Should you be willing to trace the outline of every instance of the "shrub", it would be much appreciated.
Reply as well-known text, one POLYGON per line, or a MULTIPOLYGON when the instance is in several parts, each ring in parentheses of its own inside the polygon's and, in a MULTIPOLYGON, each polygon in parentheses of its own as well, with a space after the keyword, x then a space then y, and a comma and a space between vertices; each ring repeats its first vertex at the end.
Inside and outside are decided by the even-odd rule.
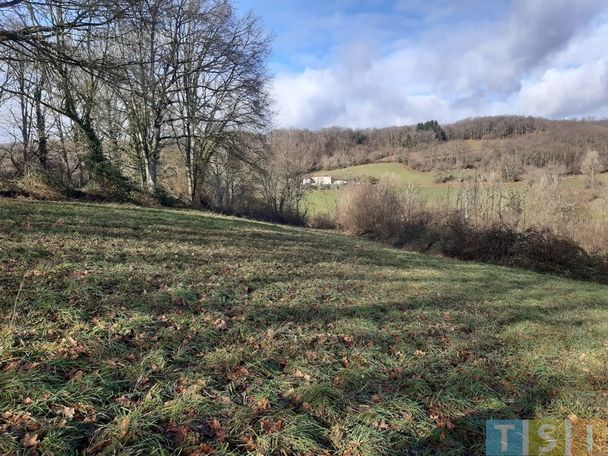
POLYGON ((456 177, 451 173, 440 173, 435 176, 434 181, 436 183, 445 183, 452 182, 456 180, 456 177))
POLYGON ((479 216, 480 207, 467 205, 442 212, 440 208, 433 210, 418 198, 413 188, 402 192, 388 182, 380 185, 362 184, 348 186, 338 205, 338 224, 345 231, 355 235, 364 236, 421 251, 431 250, 446 256, 471 261, 483 262, 556 274, 577 279, 608 283, 608 257, 588 253, 572 236, 561 236, 551 229, 531 227, 522 230, 517 228, 518 223, 510 223, 510 217, 504 217, 505 211, 498 211, 503 216, 479 216))
POLYGON ((252 200, 250 205, 235 211, 225 212, 230 215, 239 216, 261 221, 302 227, 307 225, 307 220, 306 213, 301 211, 298 209, 285 209, 282 211, 277 211, 274 207, 269 205, 264 201, 258 201, 252 200))
POLYGON ((393 239, 397 237, 403 221, 402 206, 398 193, 393 186, 385 184, 375 185, 367 183, 361 183, 346 187, 338 205, 338 225, 345 231, 354 235, 364 235, 374 238, 384 240, 393 239))
POLYGON ((464 260, 484 262, 557 274, 578 279, 598 281, 608 283, 608 261, 603 257, 589 254, 574 241, 557 236, 550 229, 532 228, 520 232, 509 226, 497 225, 486 227, 472 227, 458 212, 449 218, 442 231, 440 250, 444 255, 464 260))
POLYGON ((364 184, 350 185, 344 192, 338 206, 338 225, 345 231, 352 234, 390 242, 394 245, 426 250, 432 246, 437 239, 436 230, 432 227, 435 216, 420 198, 416 188, 410 187, 404 190, 393 184, 389 180, 378 185, 364 184))
POLYGON ((309 216, 307 221, 307 225, 309 228, 331 230, 336 229, 337 225, 336 219, 328 214, 314 214, 316 215, 309 216))
POLYGON ((17 179, 12 186, 13 196, 24 196, 42 200, 60 200, 66 198, 67 189, 60 181, 48 173, 43 171, 34 171, 17 179))

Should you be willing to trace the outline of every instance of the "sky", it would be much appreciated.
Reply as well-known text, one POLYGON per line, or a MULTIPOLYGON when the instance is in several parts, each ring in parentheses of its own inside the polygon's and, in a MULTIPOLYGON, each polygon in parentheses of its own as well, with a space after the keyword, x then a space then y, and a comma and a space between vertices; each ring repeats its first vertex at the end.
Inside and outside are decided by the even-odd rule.
POLYGON ((333 126, 360 128, 410 124, 431 119, 446 123, 469 117, 505 114, 531 115, 552 118, 608 118, 608 0, 244 0, 235 0, 241 12, 253 10, 273 36, 273 52, 269 63, 275 126, 316 129, 333 126))

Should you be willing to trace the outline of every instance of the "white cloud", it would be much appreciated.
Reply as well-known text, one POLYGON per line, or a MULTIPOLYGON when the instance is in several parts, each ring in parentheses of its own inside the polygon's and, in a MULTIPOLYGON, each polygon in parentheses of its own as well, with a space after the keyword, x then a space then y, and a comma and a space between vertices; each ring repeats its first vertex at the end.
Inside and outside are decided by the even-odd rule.
POLYGON ((357 127, 370 127, 409 123, 432 118, 447 122, 470 116, 506 113, 528 114, 553 117, 608 115, 604 108, 608 103, 608 73, 606 55, 608 48, 608 17, 605 0, 514 0, 508 14, 502 19, 471 22, 440 23, 417 35, 416 40, 392 41, 392 46, 378 45, 377 41, 362 35, 344 43, 318 68, 309 68, 299 73, 279 72, 273 84, 278 126, 316 128, 334 125, 357 127))
POLYGON ((522 110, 527 113, 552 117, 559 117, 595 115, 604 115, 608 114, 605 109, 608 105, 608 60, 604 58, 597 61, 582 65, 576 68, 557 69, 553 68, 547 69, 539 81, 525 85, 522 89, 519 99, 522 110))

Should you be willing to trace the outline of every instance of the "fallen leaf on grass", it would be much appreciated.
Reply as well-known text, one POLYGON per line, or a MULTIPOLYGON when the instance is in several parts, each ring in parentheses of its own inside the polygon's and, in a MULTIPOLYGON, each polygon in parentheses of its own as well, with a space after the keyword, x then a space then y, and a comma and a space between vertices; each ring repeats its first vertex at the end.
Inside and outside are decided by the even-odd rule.
POLYGON ((349 348, 351 348, 354 344, 354 339, 350 336, 346 335, 342 335, 341 337, 340 335, 340 340, 349 348))
POLYGON ((316 361, 318 358, 318 352, 308 351, 304 354, 307 359, 311 361, 316 361))
POLYGON ((204 425, 200 427, 200 431, 205 437, 209 438, 213 438, 219 442, 223 442, 227 440, 227 435, 220 422, 218 419, 211 419, 204 423, 204 425))
POLYGON ((455 428, 456 426, 447 418, 443 416, 436 414, 431 414, 430 417, 436 424, 438 428, 451 430, 455 428))
POLYGON ((75 408, 73 407, 63 407, 59 409, 57 413, 69 419, 73 419, 74 417, 75 412, 75 408))
POLYGON ((120 438, 124 438, 127 434, 128 429, 130 421, 129 415, 125 415, 119 423, 118 429, 120 438))
POLYGON ((70 275, 73 277, 77 278, 82 279, 88 276, 89 275, 89 271, 87 270, 83 271, 73 271, 70 275))
POLYGON ((386 430, 390 428, 390 426, 383 420, 380 421, 375 423, 374 422, 374 427, 381 430, 386 430))
POLYGON ((275 421, 275 420, 269 418, 265 418, 262 422, 262 426, 265 432, 268 434, 279 432, 283 429, 284 422, 280 419, 275 421))
POLYGON ((208 444, 203 444, 198 447, 194 449, 188 450, 186 453, 187 456, 202 456, 212 454, 214 451, 213 447, 208 444))
POLYGON ((60 341, 60 347, 58 351, 59 355, 65 358, 72 359, 76 359, 82 355, 88 355, 88 351, 84 345, 78 342, 73 338, 68 336, 60 341))
POLYGON ((311 380, 311 376, 310 375, 303 372, 299 369, 294 369, 293 374, 293 375, 295 378, 299 378, 309 381, 311 380))
POLYGON ((32 418, 30 413, 14 413, 10 411, 7 411, 2 414, 2 420, 8 424, 12 426, 22 428, 29 425, 32 418))
POLYGON ((189 431, 188 427, 182 426, 171 426, 167 429, 167 433, 177 445, 181 445, 186 438, 189 431))
POLYGON ((221 396, 218 398, 218 402, 224 405, 231 405, 233 402, 231 398, 227 396, 221 396))
POLYGON ((252 452, 257 449, 257 445, 255 442, 255 438, 252 434, 248 434, 243 438, 242 439, 245 444, 248 451, 252 452))
POLYGON ((76 381, 81 379, 84 373, 82 370, 78 370, 69 374, 69 379, 73 381, 76 381))
POLYGON ((266 398, 262 398, 255 403, 255 408, 258 413, 270 409, 270 404, 268 399, 266 398))
POLYGON ((27 448, 35 448, 40 443, 38 439, 38 435, 36 434, 26 433, 22 441, 23 446, 27 448))
POLYGON ((221 319, 218 319, 213 322, 213 326, 215 330, 220 331, 226 331, 228 328, 226 321, 221 319))

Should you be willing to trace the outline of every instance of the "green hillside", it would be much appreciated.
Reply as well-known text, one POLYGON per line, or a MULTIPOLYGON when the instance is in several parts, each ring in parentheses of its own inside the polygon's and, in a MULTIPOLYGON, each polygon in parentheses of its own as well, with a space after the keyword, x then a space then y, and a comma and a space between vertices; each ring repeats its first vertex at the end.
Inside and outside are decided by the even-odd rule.
MULTIPOLYGON (((420 197, 430 202, 444 200, 456 194, 460 186, 458 177, 472 176, 476 170, 458 170, 444 171, 438 174, 451 175, 455 178, 452 182, 440 183, 436 182, 437 173, 417 171, 400 163, 390 162, 361 165, 329 171, 320 171, 313 174, 331 176, 337 179, 351 180, 373 179, 379 181, 388 179, 393 183, 405 189, 410 185, 414 185, 418 189, 420 197)), ((310 214, 334 214, 340 195, 340 190, 313 189, 305 193, 304 206, 310 214)), ((582 175, 566 176, 563 181, 565 187, 575 190, 581 190, 585 188, 587 177, 582 175)), ((597 180, 603 185, 608 185, 608 173, 604 173, 597 176, 597 180)), ((526 182, 508 183, 510 188, 525 189, 526 182)))
MULTIPOLYGON (((441 199, 457 188, 457 183, 435 183, 435 173, 420 172, 410 168, 400 163, 388 163, 376 163, 356 166, 334 170, 317 172, 313 175, 325 175, 332 176, 337 179, 353 180, 368 179, 382 180, 389 179, 396 184, 405 188, 413 183, 420 191, 420 196, 428 200, 432 201, 441 199)), ((310 213, 333 213, 340 195, 340 190, 311 190, 305 194, 304 203, 310 213)), ((453 172, 454 176, 470 172, 462 170, 453 172)))
POLYGON ((349 179, 362 177, 366 176, 381 179, 392 176, 400 182, 417 184, 418 185, 435 186, 433 174, 414 170, 402 164, 389 162, 391 163, 375 163, 350 167, 328 171, 321 171, 314 174, 317 175, 329 175, 339 179, 349 179))
POLYGON ((608 295, 606 287, 538 274, 403 252, 351 237, 184 211, 118 206, 0 199, 0 454, 76 454, 244 454, 325 455, 484 454, 484 420, 489 418, 576 417, 608 419, 608 295))

